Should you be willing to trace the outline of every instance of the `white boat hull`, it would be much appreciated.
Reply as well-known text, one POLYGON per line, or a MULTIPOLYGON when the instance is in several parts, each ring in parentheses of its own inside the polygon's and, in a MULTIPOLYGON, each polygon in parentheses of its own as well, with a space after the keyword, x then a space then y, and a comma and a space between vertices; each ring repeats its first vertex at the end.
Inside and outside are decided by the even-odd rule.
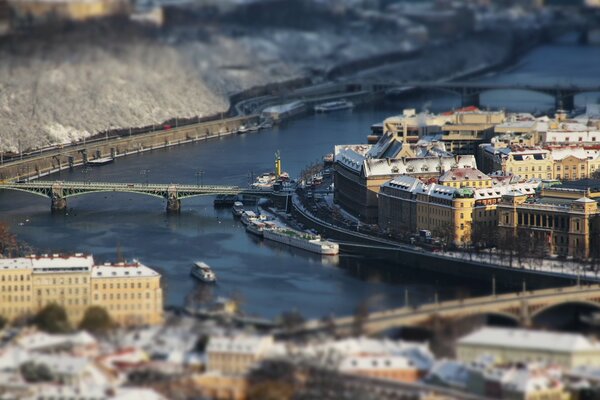
POLYGON ((264 230, 263 233, 264 238, 315 253, 323 255, 335 255, 339 253, 339 244, 319 239, 309 240, 280 233, 276 230, 264 230))

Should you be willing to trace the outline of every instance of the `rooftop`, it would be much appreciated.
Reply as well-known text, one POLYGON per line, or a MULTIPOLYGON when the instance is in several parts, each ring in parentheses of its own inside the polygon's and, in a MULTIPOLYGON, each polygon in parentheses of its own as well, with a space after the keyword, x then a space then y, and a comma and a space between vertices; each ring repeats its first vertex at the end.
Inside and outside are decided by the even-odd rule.
POLYGON ((491 180, 491 178, 479 170, 475 168, 453 168, 442 175, 439 179, 440 183, 444 182, 459 181, 470 181, 491 180))
POLYGON ((484 327, 462 338, 458 341, 458 345, 468 345, 504 348, 522 349, 559 352, 566 353, 588 351, 600 351, 600 343, 589 339, 581 334, 559 333, 554 332, 493 327, 484 327))

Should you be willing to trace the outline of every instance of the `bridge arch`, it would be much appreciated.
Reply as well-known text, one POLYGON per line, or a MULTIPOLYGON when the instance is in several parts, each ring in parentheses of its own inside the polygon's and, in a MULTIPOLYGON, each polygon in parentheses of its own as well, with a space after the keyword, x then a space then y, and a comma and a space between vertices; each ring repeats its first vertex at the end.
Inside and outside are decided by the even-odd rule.
POLYGON ((520 317, 513 313, 507 311, 495 310, 485 311, 487 310, 480 310, 482 311, 477 311, 456 317, 455 320, 456 321, 466 320, 470 318, 477 317, 496 318, 501 319, 512 322, 514 326, 518 326, 520 322, 520 317))
POLYGON ((131 190, 120 191, 112 190, 98 190, 86 191, 74 193, 69 193, 64 195, 64 198, 71 198, 86 195, 105 193, 115 193, 132 194, 143 195, 163 199, 167 199, 166 195, 141 191, 131 190))
POLYGON ((52 191, 48 192, 42 190, 38 191, 30 190, 24 188, 12 187, 2 187, 0 189, 7 190, 22 192, 29 194, 40 196, 45 198, 50 199, 52 198, 51 193, 51 192, 52 191))
POLYGON ((537 309, 531 313, 531 318, 536 319, 545 313, 557 308, 572 305, 586 306, 591 307, 600 311, 600 298, 598 301, 588 300, 571 300, 553 304, 546 305, 542 307, 537 309))

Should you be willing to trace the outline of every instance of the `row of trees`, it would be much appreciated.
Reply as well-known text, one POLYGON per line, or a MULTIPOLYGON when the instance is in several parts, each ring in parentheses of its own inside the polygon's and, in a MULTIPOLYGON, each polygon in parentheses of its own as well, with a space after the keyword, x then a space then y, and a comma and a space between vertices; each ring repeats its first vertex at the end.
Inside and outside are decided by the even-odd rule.
MULTIPOLYGON (((19 321, 22 323, 31 323, 39 329, 49 333, 68 333, 73 331, 75 327, 70 323, 67 313, 63 307, 57 304, 53 303, 43 308, 31 318, 19 321)), ((76 328, 87 331, 94 334, 103 334, 116 326, 105 308, 98 306, 90 306, 86 311, 82 320, 76 328)), ((0 317, 0 328, 4 326, 7 321, 2 317, 0 317)))

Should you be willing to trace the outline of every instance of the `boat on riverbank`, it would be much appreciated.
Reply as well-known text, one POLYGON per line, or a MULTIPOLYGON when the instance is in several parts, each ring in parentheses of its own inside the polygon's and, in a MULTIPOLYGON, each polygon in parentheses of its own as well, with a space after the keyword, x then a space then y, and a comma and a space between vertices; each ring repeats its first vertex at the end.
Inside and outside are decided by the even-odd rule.
POLYGON ((284 119, 299 115, 306 112, 307 108, 305 103, 299 100, 283 104, 273 106, 266 108, 262 111, 261 116, 263 119, 267 119, 271 121, 276 124, 277 123, 284 119))
POLYGON ((101 157, 92 160, 88 160, 87 163, 87 165, 92 166, 100 166, 112 163, 113 161, 114 163, 114 158, 110 157, 101 157))
POLYGON ((339 253, 339 244, 330 241, 324 240, 320 237, 321 236, 295 230, 290 228, 275 227, 271 229, 263 229, 263 236, 264 238, 319 254, 324 255, 335 255, 339 253))
POLYGON ((242 212, 241 216, 241 220, 242 224, 247 225, 251 223, 253 221, 258 221, 258 216, 255 212, 250 210, 247 210, 242 212))
POLYGON ((216 276, 210 267, 206 263, 199 261, 200 262, 195 262, 191 269, 191 275, 196 278, 203 282, 207 283, 211 283, 216 282, 216 276))
POLYGON ((314 107, 315 112, 320 113, 324 113, 345 110, 354 108, 354 103, 350 101, 344 100, 339 100, 337 101, 333 101, 319 104, 314 107))
POLYGON ((232 214, 237 217, 241 217, 244 211, 244 205, 242 202, 238 201, 235 201, 232 207, 232 214))

